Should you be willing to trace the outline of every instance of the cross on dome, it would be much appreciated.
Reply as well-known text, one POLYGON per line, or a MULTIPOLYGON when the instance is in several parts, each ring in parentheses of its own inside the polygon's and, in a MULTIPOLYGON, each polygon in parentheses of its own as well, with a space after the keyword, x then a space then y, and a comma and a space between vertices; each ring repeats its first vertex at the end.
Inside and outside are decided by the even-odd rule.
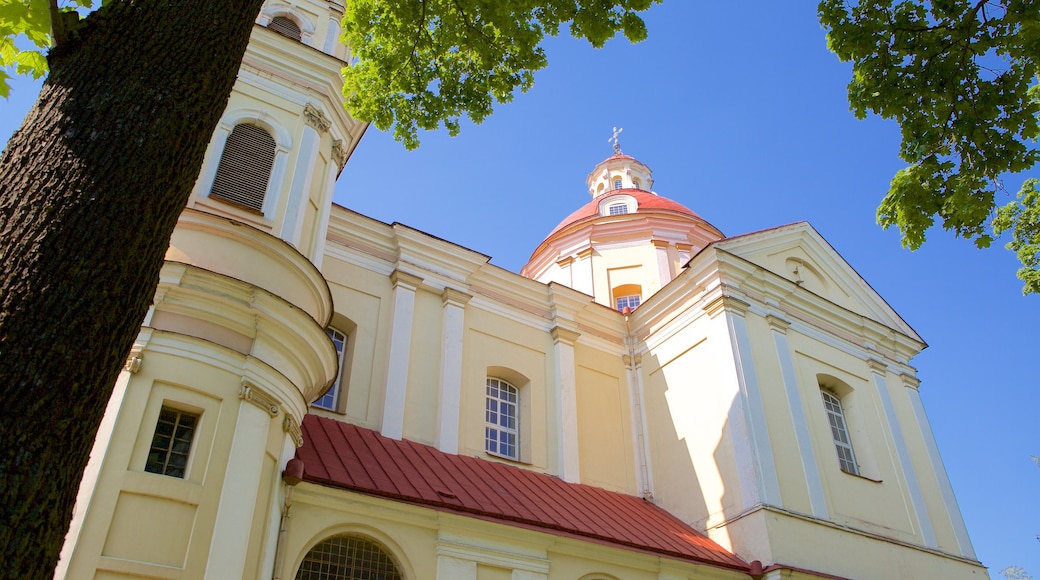
POLYGON ((614 127, 612 137, 608 139, 608 142, 613 142, 613 150, 615 154, 621 154, 622 152, 619 143, 619 136, 623 129, 623 128, 614 127))

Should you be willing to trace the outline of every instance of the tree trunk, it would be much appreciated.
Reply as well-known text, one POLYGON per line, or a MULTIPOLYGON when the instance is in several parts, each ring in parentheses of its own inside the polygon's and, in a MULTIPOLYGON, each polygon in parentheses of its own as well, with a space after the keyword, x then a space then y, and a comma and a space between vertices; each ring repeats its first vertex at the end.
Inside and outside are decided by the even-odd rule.
POLYGON ((223 2, 215 0, 113 0, 86 18, 67 44, 51 51, 51 72, 37 103, 0 157, 0 396, 4 407, 0 422, 0 561, 6 577, 51 578, 69 523, 81 476, 112 388, 152 299, 170 236, 198 174, 209 139, 225 107, 262 0, 223 2))

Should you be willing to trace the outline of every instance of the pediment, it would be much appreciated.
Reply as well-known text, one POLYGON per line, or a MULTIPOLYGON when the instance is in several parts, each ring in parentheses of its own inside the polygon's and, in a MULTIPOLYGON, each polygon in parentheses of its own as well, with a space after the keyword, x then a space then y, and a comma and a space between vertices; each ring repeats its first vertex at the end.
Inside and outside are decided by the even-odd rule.
POLYGON ((848 310, 862 315, 911 337, 921 340, 917 334, 822 236, 807 221, 724 239, 713 245, 718 249, 732 254, 785 278, 828 301, 848 310))

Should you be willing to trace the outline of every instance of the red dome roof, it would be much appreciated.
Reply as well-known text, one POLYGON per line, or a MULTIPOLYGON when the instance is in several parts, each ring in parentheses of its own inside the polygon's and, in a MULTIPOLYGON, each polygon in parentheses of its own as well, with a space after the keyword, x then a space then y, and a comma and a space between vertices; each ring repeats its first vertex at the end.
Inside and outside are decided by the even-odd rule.
POLYGON ((634 198, 637 205, 636 213, 641 213, 650 210, 668 211, 683 214, 702 220, 704 219, 688 208, 674 201, 647 191, 636 189, 619 189, 595 198, 571 214, 557 225, 546 238, 572 225, 592 218, 601 217, 600 206, 604 200, 619 194, 634 198))

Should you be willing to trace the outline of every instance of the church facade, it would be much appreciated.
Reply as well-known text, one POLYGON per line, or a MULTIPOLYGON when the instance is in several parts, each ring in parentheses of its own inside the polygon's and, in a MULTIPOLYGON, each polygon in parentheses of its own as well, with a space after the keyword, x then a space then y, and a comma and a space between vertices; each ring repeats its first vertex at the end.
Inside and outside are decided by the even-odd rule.
POLYGON ((689 208, 655 192, 650 167, 616 147, 586 178, 591 200, 562 221, 538 246, 519 275, 490 264, 487 256, 398 223, 386 224, 332 203, 333 183, 367 128, 343 112, 339 71, 350 55, 337 41, 344 4, 336 0, 269 1, 258 19, 235 89, 168 251, 156 297, 114 391, 83 480, 56 578, 545 579, 988 578, 976 558, 924 410, 911 360, 926 344, 809 224, 802 222, 728 238, 689 208))

